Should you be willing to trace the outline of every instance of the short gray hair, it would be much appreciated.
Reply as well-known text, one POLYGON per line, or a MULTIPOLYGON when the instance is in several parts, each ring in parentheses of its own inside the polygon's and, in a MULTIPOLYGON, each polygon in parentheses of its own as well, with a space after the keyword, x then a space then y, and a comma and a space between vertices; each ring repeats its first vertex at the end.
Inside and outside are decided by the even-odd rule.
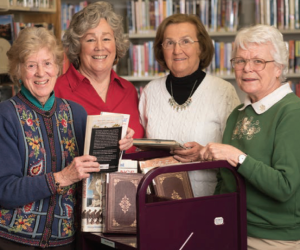
POLYGON ((112 29, 114 33, 114 35, 116 42, 116 59, 122 58, 126 53, 129 47, 129 40, 124 35, 123 27, 122 22, 122 17, 118 15, 114 12, 111 4, 107 2, 100 1, 88 5, 88 6, 73 15, 71 22, 63 37, 63 45, 66 51, 66 54, 70 62, 78 69, 80 62, 79 56, 81 48, 80 40, 85 34, 88 30, 97 27, 101 19, 105 19, 112 29))
POLYGON ((246 49, 251 44, 266 44, 270 43, 274 48, 270 51, 276 64, 279 66, 282 66, 282 72, 279 78, 280 81, 283 82, 285 81, 288 70, 288 63, 289 53, 286 44, 283 39, 283 36, 279 30, 272 26, 264 25, 255 25, 255 26, 244 28, 240 30, 236 36, 234 43, 234 47, 232 53, 232 57, 233 59, 236 55, 238 48, 246 49))

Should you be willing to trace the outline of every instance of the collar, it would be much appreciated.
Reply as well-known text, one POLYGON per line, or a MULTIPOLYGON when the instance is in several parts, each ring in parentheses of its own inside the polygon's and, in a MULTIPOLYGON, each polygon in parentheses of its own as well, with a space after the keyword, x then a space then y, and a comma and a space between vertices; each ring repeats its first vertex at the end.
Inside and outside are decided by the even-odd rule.
POLYGON ((53 106, 55 100, 54 91, 51 92, 50 96, 44 106, 38 101, 24 85, 23 83, 21 86, 21 92, 26 98, 28 100, 34 105, 40 109, 45 111, 49 111, 53 106))
MULTIPOLYGON (((68 76, 69 80, 70 86, 73 92, 83 83, 86 82, 90 83, 89 79, 81 74, 78 70, 77 71, 73 65, 74 64, 70 64, 68 71, 66 75, 68 76)), ((127 87, 123 82, 121 79, 113 69, 111 69, 110 82, 111 85, 112 83, 112 82, 116 80, 116 81, 122 88, 126 89, 127 87)))
POLYGON ((249 96, 246 96, 245 100, 244 101, 244 106, 241 108, 237 110, 241 111, 244 110, 247 106, 251 105, 257 114, 261 114, 265 112, 282 99, 288 94, 293 92, 290 87, 289 83, 285 83, 287 84, 284 84, 275 90, 271 93, 260 100, 254 103, 251 103, 249 96))

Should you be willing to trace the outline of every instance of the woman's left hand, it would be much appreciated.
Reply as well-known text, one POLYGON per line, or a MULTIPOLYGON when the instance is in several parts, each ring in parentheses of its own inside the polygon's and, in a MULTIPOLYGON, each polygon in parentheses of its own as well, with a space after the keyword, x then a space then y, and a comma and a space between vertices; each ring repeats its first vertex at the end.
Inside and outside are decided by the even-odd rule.
POLYGON ((200 160, 199 159, 199 151, 204 147, 196 142, 189 142, 184 144, 184 146, 188 149, 176 150, 170 153, 172 153, 174 154, 174 158, 179 161, 183 163, 191 162, 200 160))
POLYGON ((234 167, 236 167, 238 163, 238 159, 239 155, 244 154, 242 151, 230 145, 218 143, 210 143, 203 147, 200 151, 200 156, 201 160, 206 161, 222 160, 226 160, 228 163, 234 167))
POLYGON ((133 146, 133 136, 135 132, 134 131, 134 130, 128 127, 127 132, 125 138, 124 138, 119 141, 120 147, 120 149, 121 151, 126 150, 133 146))

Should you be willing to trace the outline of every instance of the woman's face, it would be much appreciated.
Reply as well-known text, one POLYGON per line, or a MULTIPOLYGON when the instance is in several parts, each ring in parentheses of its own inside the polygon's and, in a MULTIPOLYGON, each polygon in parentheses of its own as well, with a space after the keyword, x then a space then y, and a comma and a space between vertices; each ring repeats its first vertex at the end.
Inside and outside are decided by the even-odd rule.
MULTIPOLYGON (((178 43, 171 49, 163 49, 164 57, 166 64, 174 76, 179 77, 183 77, 191 74, 197 70, 199 66, 200 60, 200 46, 198 42, 194 42, 196 43, 191 44, 187 47, 181 48, 178 43)), ((186 38, 190 38, 194 41, 197 41, 197 33, 195 25, 187 22, 183 23, 173 24, 168 25, 164 33, 164 41, 170 41, 177 42, 180 40, 186 38)))
POLYGON ((116 45, 113 31, 110 26, 105 19, 101 19, 97 27, 88 30, 85 34, 80 40, 81 44, 81 51, 79 55, 81 63, 80 66, 80 71, 88 75, 109 74, 113 65, 116 55, 116 45))
MULTIPOLYGON (((252 102, 256 102, 260 100, 266 96, 271 93, 276 89, 282 85, 278 79, 282 70, 273 62, 266 63, 265 67, 262 71, 257 71, 253 70, 249 62, 248 62, 242 70, 236 70, 235 73, 237 83, 241 90, 248 94, 252 102)), ((237 51, 236 57, 241 57, 245 59, 257 58, 262 59, 266 61, 270 61, 274 60, 270 51, 274 48, 269 44, 260 44, 262 45, 254 44, 250 44, 245 51, 239 47, 237 51)))
POLYGON ((38 52, 31 54, 21 66, 21 79, 24 85, 39 102, 43 105, 45 104, 54 88, 59 71, 58 67, 55 63, 53 54, 46 48, 42 48, 38 52))

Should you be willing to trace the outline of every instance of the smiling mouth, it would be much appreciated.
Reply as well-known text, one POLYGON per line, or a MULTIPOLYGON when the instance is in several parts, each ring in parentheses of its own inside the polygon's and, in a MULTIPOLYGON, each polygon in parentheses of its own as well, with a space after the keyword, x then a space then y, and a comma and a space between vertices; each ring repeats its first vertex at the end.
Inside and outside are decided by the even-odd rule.
POLYGON ((174 61, 182 61, 186 59, 184 58, 178 58, 174 59, 174 61))
POLYGON ((108 56, 92 56, 93 59, 104 59, 108 56))
POLYGON ((49 80, 48 79, 44 81, 34 81, 35 84, 39 85, 43 85, 47 83, 48 83, 49 80))

